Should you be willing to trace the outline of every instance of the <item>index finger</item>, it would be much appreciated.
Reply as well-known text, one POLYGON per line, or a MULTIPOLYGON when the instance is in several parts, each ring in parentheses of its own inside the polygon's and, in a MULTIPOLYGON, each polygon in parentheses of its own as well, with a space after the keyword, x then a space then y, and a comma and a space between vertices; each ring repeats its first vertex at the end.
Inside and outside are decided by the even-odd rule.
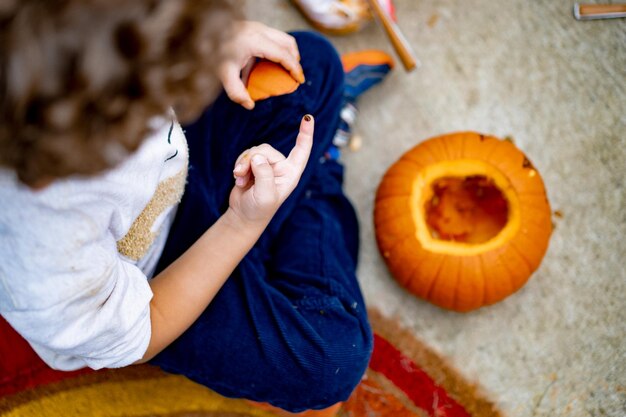
POLYGON ((264 58, 281 65, 287 70, 294 79, 300 83, 305 81, 303 70, 298 59, 300 56, 293 55, 289 49, 274 41, 266 35, 264 36, 271 41, 265 43, 262 50, 259 50, 259 54, 261 58, 264 58))
POLYGON ((269 27, 265 35, 267 36, 287 50, 292 57, 295 58, 295 64, 293 61, 285 67, 289 71, 293 78, 297 80, 301 84, 305 82, 303 71, 300 62, 300 54, 297 42, 293 36, 281 31, 269 27))
POLYGON ((313 141, 314 127, 314 119, 312 115, 307 114, 302 119, 299 133, 296 139, 296 144, 289 154, 287 159, 295 165, 304 170, 305 167, 310 155, 313 141))

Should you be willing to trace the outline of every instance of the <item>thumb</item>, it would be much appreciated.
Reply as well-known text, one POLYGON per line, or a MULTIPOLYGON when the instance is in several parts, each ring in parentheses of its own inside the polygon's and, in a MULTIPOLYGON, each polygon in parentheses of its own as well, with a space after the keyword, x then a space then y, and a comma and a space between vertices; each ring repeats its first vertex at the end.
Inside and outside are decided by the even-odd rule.
POLYGON ((224 89, 229 98, 234 102, 240 104, 245 108, 249 110, 253 109, 255 105, 254 101, 251 98, 240 76, 240 70, 234 63, 230 62, 225 64, 222 70, 222 76, 220 77, 224 87, 224 89))
POLYGON ((275 202, 278 196, 273 168, 270 165, 266 157, 260 154, 254 154, 251 159, 251 167, 254 178, 253 194, 255 201, 259 204, 271 204, 275 202))

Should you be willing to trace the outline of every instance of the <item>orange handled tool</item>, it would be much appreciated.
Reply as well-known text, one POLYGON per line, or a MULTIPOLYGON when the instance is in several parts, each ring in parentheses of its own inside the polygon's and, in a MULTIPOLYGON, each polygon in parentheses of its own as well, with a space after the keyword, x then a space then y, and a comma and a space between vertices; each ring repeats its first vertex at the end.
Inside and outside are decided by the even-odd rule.
POLYGON ((626 4, 582 4, 576 3, 574 6, 574 15, 577 20, 584 20, 601 19, 626 17, 626 4))
POLYGON ((378 0, 368 0, 372 13, 381 24, 394 48, 403 64, 403 65, 407 72, 411 71, 419 65, 419 62, 415 55, 415 54, 410 45, 398 27, 389 16, 379 3, 378 0))

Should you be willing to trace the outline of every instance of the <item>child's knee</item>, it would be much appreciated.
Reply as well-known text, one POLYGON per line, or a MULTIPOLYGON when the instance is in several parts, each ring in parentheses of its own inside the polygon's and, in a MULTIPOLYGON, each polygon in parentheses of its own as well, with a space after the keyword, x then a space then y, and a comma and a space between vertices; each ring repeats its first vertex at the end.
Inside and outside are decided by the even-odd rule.
POLYGON ((343 69, 340 57, 336 49, 328 39, 318 33, 310 31, 298 31, 289 33, 296 39, 301 59, 305 65, 306 61, 311 59, 322 62, 327 63, 330 70, 340 70, 339 72, 343 75, 343 69))
POLYGON ((324 37, 314 32, 307 31, 291 32, 291 35, 295 37, 298 46, 301 58, 301 63, 307 80, 305 84, 317 86, 313 91, 317 92, 321 99, 326 103, 334 97, 341 98, 343 91, 344 74, 341 60, 334 46, 324 37))

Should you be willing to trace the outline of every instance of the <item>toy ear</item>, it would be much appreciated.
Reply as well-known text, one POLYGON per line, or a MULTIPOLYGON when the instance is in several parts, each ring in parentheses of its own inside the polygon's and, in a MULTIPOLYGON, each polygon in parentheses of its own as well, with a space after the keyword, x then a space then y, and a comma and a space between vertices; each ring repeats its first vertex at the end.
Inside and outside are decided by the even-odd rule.
POLYGON ((251 97, 254 102, 276 96, 288 94, 293 92, 298 88, 299 84, 281 65, 268 61, 259 61, 252 69, 248 79, 247 89, 251 97))

